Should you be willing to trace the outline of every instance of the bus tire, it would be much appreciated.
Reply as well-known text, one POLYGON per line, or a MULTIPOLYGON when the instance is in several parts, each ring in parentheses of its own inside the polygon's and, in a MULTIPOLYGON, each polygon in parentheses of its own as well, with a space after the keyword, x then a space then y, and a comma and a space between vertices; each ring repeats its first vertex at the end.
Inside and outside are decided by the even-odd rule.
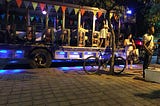
POLYGON ((32 51, 30 55, 30 59, 29 64, 31 68, 46 68, 50 67, 52 63, 52 59, 51 55, 47 50, 41 49, 37 49, 33 51, 32 51))

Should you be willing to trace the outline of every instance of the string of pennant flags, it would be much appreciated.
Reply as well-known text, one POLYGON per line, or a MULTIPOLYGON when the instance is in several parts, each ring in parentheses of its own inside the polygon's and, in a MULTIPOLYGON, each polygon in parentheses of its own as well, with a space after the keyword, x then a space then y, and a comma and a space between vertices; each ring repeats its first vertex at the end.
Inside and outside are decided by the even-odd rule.
MULTIPOLYGON (((54 5, 53 6, 50 4, 41 3, 29 1, 21 0, 5 0, 8 2, 15 1, 17 5, 18 8, 21 8, 22 4, 24 4, 26 9, 27 8, 30 6, 32 6, 35 11, 38 6, 39 6, 42 12, 44 9, 45 11, 46 5, 49 13, 53 7, 57 13, 60 8, 61 8, 61 9, 63 13, 67 10, 70 15, 73 10, 76 15, 79 11, 80 12, 82 16, 83 16, 86 11, 85 9, 81 8, 82 9, 69 7, 64 6, 54 5)), ((102 11, 92 11, 95 16, 96 14, 98 18, 102 16, 103 12, 102 14, 102 11)), ((36 16, 31 16, 30 19, 32 21, 35 19, 37 21, 41 20, 40 19, 40 17, 36 16)), ((26 16, 17 16, 21 22, 25 17, 26 19, 26 16)), ((4 19, 6 14, 4 13, 5 14, 0 14, 0 18, 4 19)), ((53 17, 49 17, 49 21, 53 22, 54 18, 53 20, 53 17)), ((12 15, 12 16, 14 20, 16 16, 14 15, 12 15)), ((3 0, 0 0, 1 1, 0 4, 4 3, 3 2, 3 0)), ((44 20, 43 18, 45 17, 42 17, 42 20, 44 20)))
MULTIPOLYGON (((82 8, 82 9, 77 8, 73 8, 64 6, 55 5, 51 6, 53 5, 43 3, 33 2, 35 1, 31 2, 33 1, 18 0, 6 0, 7 2, 16 1, 16 3, 19 9, 24 2, 25 7, 28 8, 30 4, 32 6, 35 11, 38 6, 39 6, 42 11, 44 10, 46 6, 48 7, 48 11, 49 13, 53 6, 54 8, 56 11, 57 13, 59 9, 60 9, 60 7, 63 13, 67 10, 68 10, 69 15, 74 9, 74 11, 76 15, 79 11, 80 12, 82 16, 83 16, 86 11, 86 10, 82 8)), ((102 15, 102 11, 92 11, 95 16, 97 13, 98 18, 102 15)), ((1 0, 0 0, 1 2, 3 1, 1 0)))
MULTIPOLYGON (((32 21, 35 19, 37 22, 40 21, 40 17, 38 16, 31 16, 30 19, 32 21)), ((24 16, 17 16, 13 15, 11 16, 14 21, 16 16, 17 17, 18 17, 21 22, 24 18, 27 18, 24 16)), ((5 15, 7 14, 1 14, 0 17, 2 20, 5 19, 5 15)), ((49 17, 49 21, 53 22, 54 21, 54 17, 49 17)), ((45 17, 41 17, 43 21, 44 19, 45 21, 45 17)))

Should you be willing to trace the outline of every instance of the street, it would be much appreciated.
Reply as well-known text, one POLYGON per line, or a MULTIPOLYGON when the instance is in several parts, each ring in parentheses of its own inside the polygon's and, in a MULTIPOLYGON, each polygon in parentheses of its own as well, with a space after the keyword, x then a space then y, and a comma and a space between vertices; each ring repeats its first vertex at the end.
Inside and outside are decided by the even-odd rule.
POLYGON ((160 106, 159 102, 160 98, 160 84, 146 81, 142 79, 142 65, 134 65, 132 70, 126 70, 120 75, 116 76, 108 75, 103 72, 98 75, 87 75, 83 70, 81 66, 71 67, 65 67, 33 69, 8 69, 0 71, 0 106, 59 106, 87 106, 91 105, 96 106, 160 106))

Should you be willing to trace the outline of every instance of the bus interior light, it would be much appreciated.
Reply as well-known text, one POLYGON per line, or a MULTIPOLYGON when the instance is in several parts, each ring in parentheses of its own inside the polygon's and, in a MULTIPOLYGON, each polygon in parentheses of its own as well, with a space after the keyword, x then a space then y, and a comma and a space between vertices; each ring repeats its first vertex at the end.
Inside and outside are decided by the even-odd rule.
POLYGON ((44 10, 43 9, 42 14, 46 15, 48 13, 44 10))

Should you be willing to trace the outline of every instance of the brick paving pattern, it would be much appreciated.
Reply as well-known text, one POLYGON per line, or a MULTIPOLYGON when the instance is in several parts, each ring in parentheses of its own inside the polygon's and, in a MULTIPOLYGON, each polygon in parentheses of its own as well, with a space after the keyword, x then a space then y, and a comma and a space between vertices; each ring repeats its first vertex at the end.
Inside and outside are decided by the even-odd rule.
POLYGON ((139 69, 131 70, 127 70, 122 74, 118 76, 106 75, 107 74, 95 75, 89 75, 85 74, 82 70, 74 71, 75 70, 69 71, 63 71, 57 68, 44 68, 40 69, 27 69, 22 72, 14 74, 0 74, 0 106, 160 106, 160 84, 151 82, 144 81, 141 76, 143 70, 139 69))

